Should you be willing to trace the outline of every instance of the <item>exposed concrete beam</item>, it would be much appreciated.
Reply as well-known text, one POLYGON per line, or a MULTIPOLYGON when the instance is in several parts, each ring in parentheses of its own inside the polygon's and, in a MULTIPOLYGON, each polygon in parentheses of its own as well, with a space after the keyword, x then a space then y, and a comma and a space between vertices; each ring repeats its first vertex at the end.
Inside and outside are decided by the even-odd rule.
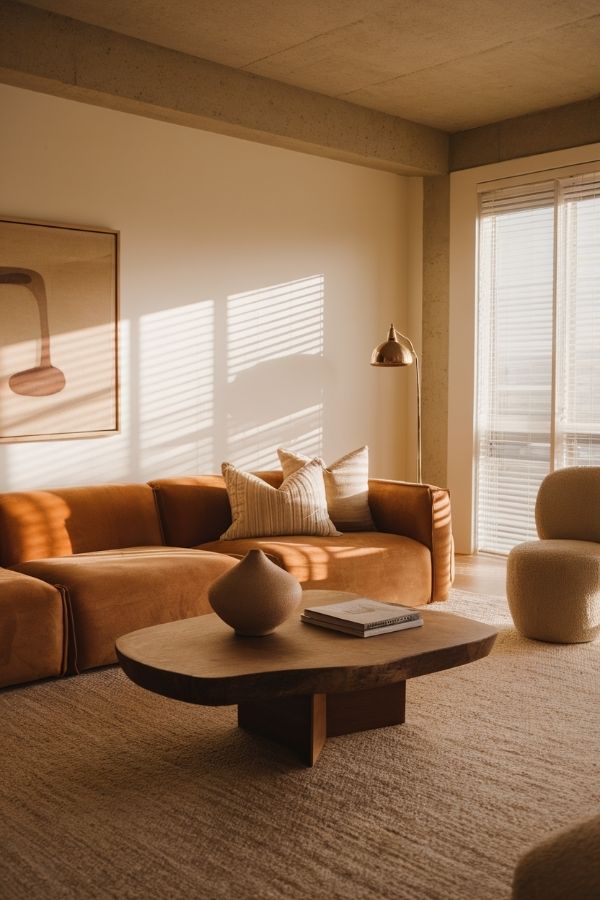
POLYGON ((450 170, 454 171, 526 156, 600 142, 600 96, 595 98, 502 121, 450 135, 450 170))
POLYGON ((399 118, 194 57, 9 0, 2 0, 0 7, 0 82, 145 116, 408 175, 428 175, 448 172, 448 136, 444 132, 399 118))

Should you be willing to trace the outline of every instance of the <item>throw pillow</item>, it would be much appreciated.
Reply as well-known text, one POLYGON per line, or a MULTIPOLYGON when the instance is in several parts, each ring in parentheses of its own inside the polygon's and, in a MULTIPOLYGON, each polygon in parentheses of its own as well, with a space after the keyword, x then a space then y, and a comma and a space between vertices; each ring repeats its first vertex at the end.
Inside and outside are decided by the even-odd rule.
POLYGON ((232 511, 232 524, 221 537, 222 541, 251 537, 287 535, 305 535, 330 536, 339 534, 328 516, 321 460, 312 459, 284 480, 279 488, 273 487, 251 473, 245 472, 228 463, 221 465, 232 511))
MULTIPOLYGON (((368 447, 364 446, 348 453, 329 466, 324 467, 324 477, 329 517, 340 531, 362 531, 375 529, 368 502, 368 447)), ((307 463, 308 457, 279 448, 278 454, 285 479, 307 463)))

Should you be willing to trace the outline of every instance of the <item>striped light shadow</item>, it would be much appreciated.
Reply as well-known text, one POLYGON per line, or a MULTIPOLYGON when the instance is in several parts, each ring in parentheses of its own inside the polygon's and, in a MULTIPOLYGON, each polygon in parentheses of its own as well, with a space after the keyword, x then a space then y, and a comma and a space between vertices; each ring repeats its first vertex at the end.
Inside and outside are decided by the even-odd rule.
POLYGON ((227 459, 245 469, 280 468, 276 448, 283 446, 311 455, 322 453, 323 431, 323 371, 325 278, 320 274, 229 296, 227 300, 227 459))
MULTIPOLYGON (((130 333, 130 323, 123 319, 119 326, 121 355, 120 374, 120 433, 109 433, 100 440, 74 437, 64 440, 24 442, 0 445, 0 461, 7 490, 27 490, 57 485, 64 486, 130 480, 130 374, 128 364, 130 333)), ((63 391, 48 398, 27 398, 35 403, 40 399, 52 405, 55 411, 48 410, 48 427, 54 431, 58 420, 69 424, 74 432, 81 432, 88 421, 89 410, 97 403, 99 409, 110 408, 112 421, 112 391, 97 378, 103 371, 109 382, 113 372, 114 358, 109 363, 101 352, 97 327, 58 334, 53 347, 53 357, 65 373, 66 383, 63 391)), ((29 414, 21 412, 16 423, 20 431, 27 430, 29 414)), ((2 415, 4 419, 7 410, 6 403, 12 400, 8 393, 2 390, 2 415)))
POLYGON ((139 373, 139 437, 141 477, 150 478, 159 475, 211 471, 213 466, 214 400, 214 349, 214 304, 211 299, 188 305, 159 311, 142 317, 139 329, 140 356, 139 373))

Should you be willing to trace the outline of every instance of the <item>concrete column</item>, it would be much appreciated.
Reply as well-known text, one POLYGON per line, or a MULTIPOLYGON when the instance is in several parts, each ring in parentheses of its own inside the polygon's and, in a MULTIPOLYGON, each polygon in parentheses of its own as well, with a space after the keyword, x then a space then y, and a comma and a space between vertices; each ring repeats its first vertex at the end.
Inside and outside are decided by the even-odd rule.
POLYGON ((422 397, 423 459, 423 480, 444 487, 447 477, 448 376, 449 316, 449 214, 450 179, 448 175, 423 178, 423 278, 422 355, 423 380, 422 397))

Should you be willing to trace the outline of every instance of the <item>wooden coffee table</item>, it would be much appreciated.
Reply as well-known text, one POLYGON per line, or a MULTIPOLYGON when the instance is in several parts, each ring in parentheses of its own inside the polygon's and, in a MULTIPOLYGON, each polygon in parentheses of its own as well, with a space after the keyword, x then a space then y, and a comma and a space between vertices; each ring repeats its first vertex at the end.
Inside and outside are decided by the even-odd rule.
MULTIPOLYGON (((490 626, 448 613, 424 610, 424 626, 364 639, 301 623, 297 613, 267 637, 238 637, 215 613, 142 629, 119 638, 116 645, 118 659, 125 673, 138 685, 167 697, 191 703, 214 706, 238 704, 238 726, 278 741, 296 751, 309 766, 315 763, 328 737, 405 722, 405 680, 475 661, 489 654, 498 633, 490 626)), ((304 591, 303 605, 310 606, 340 600, 339 592, 304 591)))

